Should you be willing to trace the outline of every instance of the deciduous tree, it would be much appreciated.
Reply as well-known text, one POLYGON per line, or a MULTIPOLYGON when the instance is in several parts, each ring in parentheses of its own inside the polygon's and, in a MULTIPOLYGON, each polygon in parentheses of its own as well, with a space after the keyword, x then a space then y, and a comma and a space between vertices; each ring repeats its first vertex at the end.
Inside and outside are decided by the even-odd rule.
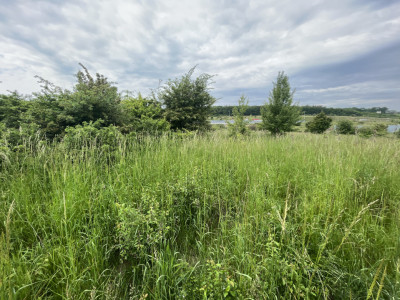
POLYGON ((180 130, 184 129, 189 130, 205 130, 211 128, 208 119, 211 113, 211 106, 215 103, 216 99, 210 94, 210 89, 209 87, 212 76, 204 73, 195 79, 191 78, 195 69, 195 66, 186 74, 179 78, 168 81, 165 86, 162 87, 158 95, 160 99, 165 107, 165 115, 167 120, 171 125, 171 129, 176 130, 180 130))

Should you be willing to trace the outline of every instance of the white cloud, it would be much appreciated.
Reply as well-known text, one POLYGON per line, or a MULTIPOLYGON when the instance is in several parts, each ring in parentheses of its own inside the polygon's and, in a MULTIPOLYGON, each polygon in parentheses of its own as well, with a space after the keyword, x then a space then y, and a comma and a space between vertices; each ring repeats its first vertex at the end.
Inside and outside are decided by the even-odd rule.
MULTIPOLYGON (((386 6, 366 1, 335 1, 262 1, 177 1, 116 1, 39 1, 35 2, 15 1, 5 5, 0 15, 0 46, 2 50, 0 58, 0 92, 15 89, 27 93, 38 89, 33 76, 37 74, 63 86, 72 86, 75 78, 71 75, 78 70, 78 62, 82 62, 91 72, 98 72, 119 83, 119 89, 141 90, 145 92, 158 86, 158 80, 179 76, 198 63, 198 71, 216 74, 215 92, 222 94, 238 89, 255 90, 270 86, 279 70, 285 70, 287 74, 300 74, 304 69, 341 63, 375 51, 400 40, 400 29, 399 25, 400 3, 386 6)), ((372 87, 366 87, 372 93, 380 92, 372 87)), ((400 62, 393 62, 399 70, 400 62)), ((331 89, 319 93, 333 93, 331 89)), ((313 85, 314 91, 322 88, 313 85)))

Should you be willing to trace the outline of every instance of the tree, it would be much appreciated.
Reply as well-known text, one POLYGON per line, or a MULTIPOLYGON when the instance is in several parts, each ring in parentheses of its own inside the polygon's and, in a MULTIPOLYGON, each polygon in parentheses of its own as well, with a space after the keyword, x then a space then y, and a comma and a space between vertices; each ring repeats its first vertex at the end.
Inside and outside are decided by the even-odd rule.
POLYGON ((328 117, 327 116, 324 112, 320 112, 319 114, 314 117, 312 121, 306 123, 306 127, 308 132, 314 133, 318 133, 320 134, 326 131, 330 127, 332 122, 332 118, 328 117))
POLYGON ((37 124, 46 137, 51 138, 63 135, 66 127, 80 125, 84 122, 95 122, 98 120, 102 120, 99 124, 105 127, 111 125, 119 125, 121 116, 120 95, 115 87, 112 83, 108 82, 107 78, 97 73, 95 78, 92 77, 86 67, 80 64, 83 69, 76 74, 77 82, 73 91, 65 90, 42 78, 36 75, 41 85, 42 89, 39 93, 35 93, 34 97, 30 103, 27 115, 29 122, 37 124))
POLYGON ((246 126, 246 122, 244 119, 244 115, 248 107, 248 99, 243 95, 239 98, 238 102, 238 106, 233 107, 233 113, 234 121, 235 122, 231 123, 228 122, 228 127, 230 136, 238 136, 246 134, 248 130, 246 126))
POLYGON ((74 126, 86 122, 94 122, 100 119, 104 121, 102 126, 115 125, 119 124, 119 118, 121 114, 120 103, 121 99, 120 95, 112 82, 108 82, 107 78, 96 72, 96 78, 92 77, 88 70, 84 65, 80 64, 84 71, 79 71, 76 75, 78 81, 74 88, 74 92, 69 95, 71 96, 63 99, 61 106, 63 107, 64 117, 68 125, 74 126))
POLYGON ((29 106, 29 101, 26 101, 23 96, 19 94, 15 91, 8 95, 0 94, 0 123, 4 123, 6 128, 13 128, 18 129, 21 123, 25 121, 24 118, 24 114, 27 110, 29 106))
POLYGON ((293 126, 299 121, 300 115, 298 107, 293 105, 293 98, 294 90, 292 91, 290 87, 288 76, 283 73, 285 72, 279 72, 276 83, 273 83, 274 87, 269 96, 269 102, 264 105, 261 110, 262 118, 262 127, 270 132, 274 135, 279 135, 291 131, 293 126))
POLYGON ((69 99, 70 92, 68 90, 64 90, 45 79, 44 79, 39 76, 35 76, 38 80, 38 82, 41 86, 41 91, 33 94, 34 96, 30 102, 30 106, 27 112, 27 119, 29 123, 37 124, 44 136, 51 139, 64 133, 64 130, 67 125, 61 104, 63 100, 61 99, 69 99))
POLYGON ((208 119, 211 113, 211 106, 215 103, 216 99, 209 94, 209 86, 212 76, 204 73, 192 81, 191 77, 196 67, 193 67, 189 72, 180 78, 168 81, 158 94, 159 98, 165 107, 165 115, 167 120, 171 125, 171 129, 176 130, 180 130, 184 129, 191 130, 205 130, 211 128, 208 119))

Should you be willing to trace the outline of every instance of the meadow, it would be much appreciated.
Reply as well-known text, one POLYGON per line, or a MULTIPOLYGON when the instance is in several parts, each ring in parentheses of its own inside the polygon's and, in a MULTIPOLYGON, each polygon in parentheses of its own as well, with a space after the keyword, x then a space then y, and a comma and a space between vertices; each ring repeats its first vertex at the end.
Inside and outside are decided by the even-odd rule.
POLYGON ((204 134, 167 134, 160 137, 115 137, 110 144, 84 139, 54 143, 30 140, 13 152, 0 152, 0 299, 382 299, 400 299, 400 140, 384 137, 365 138, 333 134, 317 135, 305 133, 292 133, 274 138, 263 132, 256 131, 242 138, 230 138, 223 130, 204 134))

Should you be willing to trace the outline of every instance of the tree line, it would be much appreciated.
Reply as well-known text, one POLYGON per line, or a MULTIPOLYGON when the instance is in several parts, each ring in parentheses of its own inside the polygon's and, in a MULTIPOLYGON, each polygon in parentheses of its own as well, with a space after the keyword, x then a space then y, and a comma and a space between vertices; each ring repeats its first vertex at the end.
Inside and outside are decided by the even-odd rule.
POLYGON ((332 122, 324 115, 362 115, 361 111, 374 111, 387 112, 387 108, 359 109, 355 108, 347 109, 326 108, 321 106, 296 106, 293 102, 294 91, 290 86, 288 76, 280 71, 265 106, 248 106, 248 99, 243 95, 238 102, 239 106, 213 106, 216 100, 210 93, 211 75, 202 74, 193 79, 194 68, 179 78, 168 80, 157 90, 145 97, 139 93, 135 95, 129 92, 120 93, 114 83, 109 81, 105 76, 97 73, 93 77, 85 66, 80 64, 81 68, 76 75, 76 83, 71 90, 61 88, 41 77, 37 77, 42 91, 25 97, 17 92, 0 95, 0 141, 18 145, 22 139, 38 135, 49 140, 62 139, 66 134, 91 135, 101 131, 108 136, 106 128, 119 134, 146 134, 155 135, 169 131, 205 131, 211 128, 209 118, 213 115, 233 115, 236 123, 228 128, 232 135, 243 134, 247 131, 243 119, 243 115, 262 115, 261 129, 267 130, 273 135, 279 135, 292 130, 294 126, 299 124, 300 114, 323 114, 316 118, 317 124, 308 124, 308 131, 318 132, 332 122))
MULTIPOLYGON (((352 107, 354 108, 333 108, 321 106, 311 106, 308 105, 304 106, 299 106, 300 114, 311 115, 316 115, 323 111, 326 115, 335 116, 365 116, 376 115, 379 111, 381 114, 385 114, 389 113, 389 109, 386 107, 360 108, 352 107)), ((216 117, 221 116, 233 116, 233 110, 235 106, 212 106, 212 116, 216 117)), ((244 114, 246 116, 261 116, 261 110, 263 106, 248 106, 244 114)))

